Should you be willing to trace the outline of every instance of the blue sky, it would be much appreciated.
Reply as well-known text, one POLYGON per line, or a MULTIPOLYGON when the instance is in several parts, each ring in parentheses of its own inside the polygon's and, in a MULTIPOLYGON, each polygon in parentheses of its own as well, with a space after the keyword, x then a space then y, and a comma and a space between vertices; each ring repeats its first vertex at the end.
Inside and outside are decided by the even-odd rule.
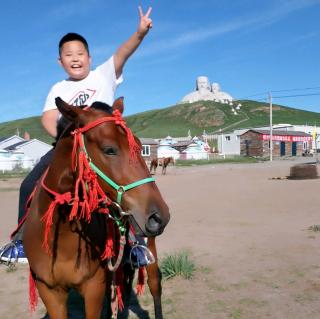
POLYGON ((57 43, 66 32, 77 32, 85 36, 89 43, 94 67, 103 62, 137 29, 139 4, 146 10, 152 5, 153 28, 135 54, 128 60, 124 72, 125 81, 118 89, 117 96, 125 96, 126 115, 176 104, 185 95, 194 90, 196 77, 202 75, 208 75, 210 82, 219 82, 222 89, 238 99, 249 97, 259 100, 266 98, 265 92, 287 90, 292 91, 272 92, 273 96, 300 95, 310 95, 287 98, 275 98, 273 102, 312 111, 320 112, 320 0, 233 0, 223 1, 209 0, 185 1, 127 0, 45 0, 31 1, 12 0, 1 8, 0 21, 1 48, 0 52, 1 70, 1 92, 2 100, 0 122, 37 115, 41 115, 44 102, 50 87, 56 82, 65 78, 64 72, 57 63, 57 43))

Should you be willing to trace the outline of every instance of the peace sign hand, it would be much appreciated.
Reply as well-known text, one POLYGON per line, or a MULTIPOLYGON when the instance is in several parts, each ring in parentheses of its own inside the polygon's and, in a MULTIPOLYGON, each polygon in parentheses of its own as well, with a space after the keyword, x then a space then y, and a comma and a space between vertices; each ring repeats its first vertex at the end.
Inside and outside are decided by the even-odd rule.
POLYGON ((145 36, 152 27, 152 19, 149 17, 151 13, 152 9, 152 7, 149 7, 147 12, 144 14, 141 6, 139 6, 138 9, 139 11, 139 15, 140 19, 137 32, 143 36, 145 36))

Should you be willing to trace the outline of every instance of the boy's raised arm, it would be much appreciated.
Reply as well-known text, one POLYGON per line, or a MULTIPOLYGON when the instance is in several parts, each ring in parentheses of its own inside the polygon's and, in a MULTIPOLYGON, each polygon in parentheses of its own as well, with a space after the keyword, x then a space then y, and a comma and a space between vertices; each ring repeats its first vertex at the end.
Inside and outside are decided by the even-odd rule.
POLYGON ((122 73, 123 67, 127 60, 133 53, 138 47, 148 32, 151 27, 152 29, 152 21, 150 17, 149 17, 151 13, 152 9, 150 6, 148 10, 145 15, 142 10, 141 6, 139 6, 139 15, 140 19, 137 31, 124 43, 118 48, 114 55, 114 62, 116 75, 117 79, 122 73))

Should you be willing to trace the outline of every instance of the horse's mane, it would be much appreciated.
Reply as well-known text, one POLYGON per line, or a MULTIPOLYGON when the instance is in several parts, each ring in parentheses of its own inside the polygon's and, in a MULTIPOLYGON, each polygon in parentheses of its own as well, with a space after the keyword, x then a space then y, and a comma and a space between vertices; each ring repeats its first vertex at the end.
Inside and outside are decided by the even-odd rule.
MULTIPOLYGON (((70 135, 70 132, 75 129, 74 124, 67 119, 63 116, 62 115, 58 122, 57 127, 57 134, 56 141, 60 140, 59 139, 64 137, 70 135)), ((97 101, 93 103, 90 107, 96 110, 104 111, 106 113, 110 115, 111 115, 113 110, 111 106, 105 103, 97 101)), ((79 106, 83 109, 89 106, 85 105, 82 105, 84 106, 79 106)))
POLYGON ((91 108, 93 108, 97 110, 101 110, 106 112, 111 115, 113 110, 111 106, 105 103, 101 102, 94 102, 91 106, 91 108))

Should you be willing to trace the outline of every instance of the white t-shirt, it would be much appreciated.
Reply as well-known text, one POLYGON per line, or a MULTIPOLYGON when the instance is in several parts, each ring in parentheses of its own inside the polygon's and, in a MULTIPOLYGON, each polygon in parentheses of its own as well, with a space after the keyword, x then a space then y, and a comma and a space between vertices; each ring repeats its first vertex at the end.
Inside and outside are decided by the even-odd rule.
POLYGON ((64 80, 55 84, 51 89, 47 97, 43 111, 44 112, 50 110, 57 109, 54 98, 59 97, 69 104, 76 106, 87 105, 91 105, 93 102, 98 101, 106 103, 111 106, 112 106, 114 99, 115 91, 117 87, 123 80, 122 75, 117 79, 116 77, 113 56, 106 61, 106 62, 99 66, 94 70, 89 72, 88 76, 84 79, 79 81, 68 80, 64 80))

